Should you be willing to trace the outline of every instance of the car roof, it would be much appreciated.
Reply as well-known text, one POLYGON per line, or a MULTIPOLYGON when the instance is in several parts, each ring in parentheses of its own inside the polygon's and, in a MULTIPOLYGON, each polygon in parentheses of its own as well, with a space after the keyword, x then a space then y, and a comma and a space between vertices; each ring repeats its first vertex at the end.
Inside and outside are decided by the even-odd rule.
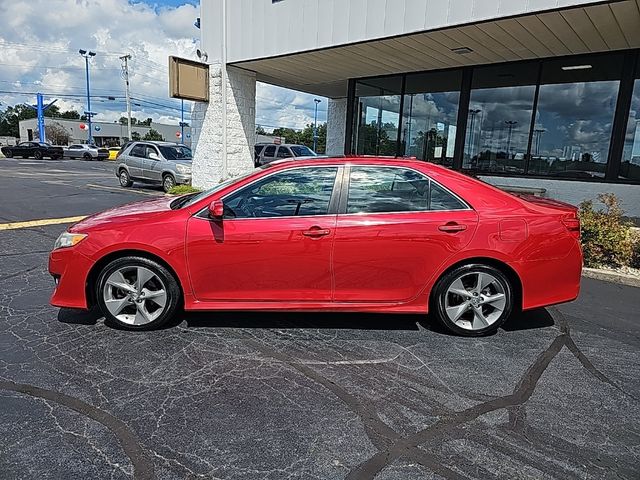
POLYGON ((265 165, 266 168, 280 166, 292 165, 299 166, 332 164, 330 165, 343 164, 361 164, 387 166, 418 166, 429 169, 433 168, 441 170, 450 171, 449 169, 432 163, 416 159, 417 158, 366 156, 353 155, 351 156, 325 156, 313 157, 309 156, 305 157, 288 158, 275 161, 265 165))

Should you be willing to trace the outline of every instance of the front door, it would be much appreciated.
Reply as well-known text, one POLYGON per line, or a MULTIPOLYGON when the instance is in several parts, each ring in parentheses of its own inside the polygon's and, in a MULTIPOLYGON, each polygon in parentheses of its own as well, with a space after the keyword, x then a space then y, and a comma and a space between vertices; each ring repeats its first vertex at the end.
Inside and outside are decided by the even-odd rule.
POLYGON ((453 194, 415 170, 405 168, 377 166, 353 166, 351 170, 345 212, 338 215, 334 250, 335 302, 406 302, 412 300, 421 290, 437 269, 455 252, 467 245, 471 239, 477 223, 477 214, 453 194))
POLYGON ((298 167, 270 174, 224 197, 225 213, 223 220, 212 220, 203 212, 189 219, 187 231, 187 259, 193 291, 199 301, 328 302, 332 297, 331 252, 336 223, 334 186, 340 169, 334 166, 318 167, 298 167))
POLYGON ((144 178, 156 182, 162 182, 162 160, 160 160, 159 152, 156 147, 148 144, 145 148, 145 156, 143 168, 143 174, 144 178), (152 155, 153 152, 155 154, 155 158, 150 158, 154 155, 152 155))

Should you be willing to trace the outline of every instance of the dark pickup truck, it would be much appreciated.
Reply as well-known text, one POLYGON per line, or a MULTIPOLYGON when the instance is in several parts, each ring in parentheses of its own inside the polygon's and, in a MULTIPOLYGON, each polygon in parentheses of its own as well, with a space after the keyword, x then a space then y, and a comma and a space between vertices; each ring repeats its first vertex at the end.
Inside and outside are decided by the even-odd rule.
POLYGON ((26 158, 32 157, 36 159, 41 159, 47 157, 55 160, 63 158, 64 151, 62 147, 53 146, 48 143, 32 142, 22 142, 17 145, 2 147, 1 150, 4 155, 9 158, 15 158, 19 157, 26 158))

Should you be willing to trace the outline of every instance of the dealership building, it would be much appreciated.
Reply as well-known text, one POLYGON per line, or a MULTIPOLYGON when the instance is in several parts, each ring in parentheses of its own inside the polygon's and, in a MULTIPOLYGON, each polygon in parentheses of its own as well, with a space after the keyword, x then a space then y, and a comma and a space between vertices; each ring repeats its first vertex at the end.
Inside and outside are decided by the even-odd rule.
MULTIPOLYGON (((92 121, 92 141, 99 146, 122 146, 127 140, 128 130, 126 124, 115 122, 92 121)), ((184 143, 189 146, 191 145, 191 134, 189 126, 183 129, 179 126, 151 122, 150 126, 136 125, 132 126, 132 133, 137 133, 142 140, 152 129, 159 133, 165 141, 184 143), (181 138, 184 130, 184 142, 181 138)), ((53 117, 45 117, 45 126, 51 126, 63 129, 69 138, 68 143, 87 143, 89 123, 85 121, 65 119, 53 117)), ((39 134, 37 118, 19 121, 20 142, 39 140, 39 134)))
POLYGON ((535 0, 209 0, 201 3, 201 60, 209 65, 209 102, 195 102, 191 120, 195 148, 194 183, 207 186, 252 168, 255 125, 256 80, 329 98, 327 148, 329 154, 409 156, 473 174, 496 185, 530 191, 576 204, 606 191, 619 195, 629 216, 640 218, 640 0, 607 1, 535 0))

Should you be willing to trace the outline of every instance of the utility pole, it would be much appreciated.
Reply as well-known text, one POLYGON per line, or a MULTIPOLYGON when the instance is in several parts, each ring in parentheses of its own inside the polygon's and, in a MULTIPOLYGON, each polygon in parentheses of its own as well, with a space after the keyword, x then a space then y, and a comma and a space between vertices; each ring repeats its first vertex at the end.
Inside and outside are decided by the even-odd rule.
POLYGON ((317 130, 317 118, 318 104, 322 102, 321 101, 320 99, 314 99, 315 105, 314 123, 313 138, 313 151, 316 152, 317 148, 318 135, 317 130))
POLYGON ((93 57, 97 54, 92 51, 87 51, 83 49, 79 49, 79 54, 85 59, 86 75, 87 102, 87 111, 85 112, 86 118, 87 116, 89 130, 88 131, 88 137, 87 144, 93 144, 92 131, 92 120, 93 112, 91 111, 90 94, 89 66, 89 58, 93 57))
POLYGON ((131 55, 128 54, 123 56, 119 57, 122 62, 122 76, 125 81, 126 96, 127 112, 127 125, 128 139, 130 142, 132 136, 131 117, 130 87, 129 80, 128 60, 131 59, 131 55))

